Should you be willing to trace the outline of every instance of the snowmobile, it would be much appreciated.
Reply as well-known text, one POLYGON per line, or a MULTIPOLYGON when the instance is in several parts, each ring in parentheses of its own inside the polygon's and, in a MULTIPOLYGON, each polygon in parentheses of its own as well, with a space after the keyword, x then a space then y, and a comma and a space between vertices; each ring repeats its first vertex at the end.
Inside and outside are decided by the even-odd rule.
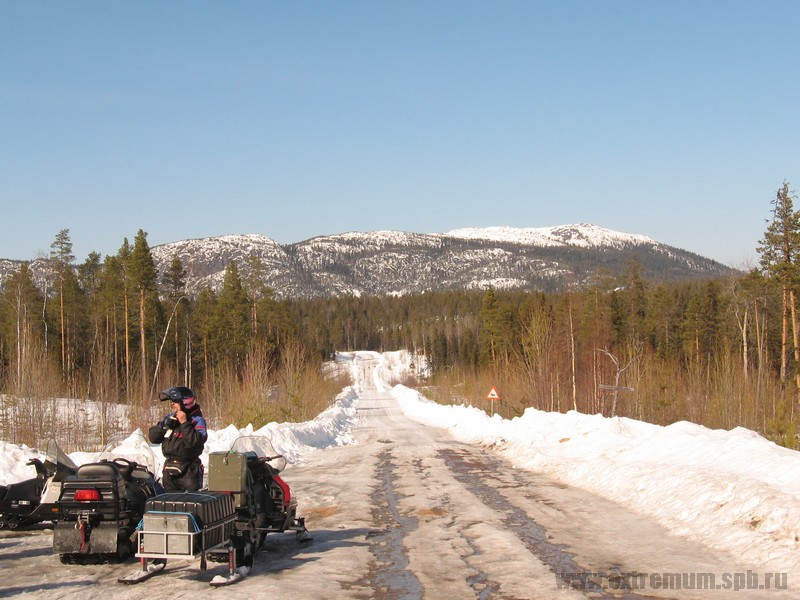
POLYGON ((251 568, 254 553, 261 547, 267 534, 295 531, 299 541, 308 541, 310 537, 303 518, 297 518, 297 500, 292 494, 290 487, 280 476, 287 464, 286 457, 275 452, 269 438, 264 436, 243 436, 236 439, 228 453, 211 453, 209 460, 209 490, 231 491, 234 495, 237 516, 234 525, 231 542, 237 553, 237 562, 251 568))
POLYGON ((199 554, 201 571, 207 570, 207 559, 228 562, 228 576, 215 576, 209 583, 213 586, 227 585, 237 581, 249 573, 256 553, 262 545, 267 534, 294 531, 299 542, 311 540, 303 518, 297 517, 297 502, 288 486, 278 474, 286 467, 286 458, 275 452, 268 437, 260 436, 243 436, 236 440, 229 451, 209 453, 208 488, 199 492, 168 493, 149 499, 142 523, 137 533, 137 545, 141 568, 118 581, 125 583, 138 583, 161 571, 166 559, 192 559, 199 554))
POLYGON ((53 521, 57 519, 57 511, 56 502, 60 494, 61 482, 66 476, 74 475, 78 467, 74 463, 61 449, 52 438, 48 443, 44 462, 38 458, 33 458, 26 463, 36 469, 36 477, 0 487, 0 528, 14 529, 28 526, 45 521, 53 521))
POLYGON ((156 461, 155 457, 141 431, 129 436, 115 436, 109 440, 96 462, 84 464, 78 467, 74 475, 63 480, 57 506, 59 515, 54 529, 53 548, 64 564, 77 563, 123 561, 133 556, 132 536, 144 513, 147 500, 164 491, 154 476, 156 461))

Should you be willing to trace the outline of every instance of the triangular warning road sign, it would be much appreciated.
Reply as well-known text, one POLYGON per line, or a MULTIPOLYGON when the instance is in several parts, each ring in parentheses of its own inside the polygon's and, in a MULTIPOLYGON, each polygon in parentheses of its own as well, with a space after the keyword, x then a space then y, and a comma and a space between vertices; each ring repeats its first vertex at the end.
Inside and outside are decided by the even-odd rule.
POLYGON ((489 392, 486 397, 487 400, 500 400, 500 396, 498 392, 494 386, 493 386, 489 392))

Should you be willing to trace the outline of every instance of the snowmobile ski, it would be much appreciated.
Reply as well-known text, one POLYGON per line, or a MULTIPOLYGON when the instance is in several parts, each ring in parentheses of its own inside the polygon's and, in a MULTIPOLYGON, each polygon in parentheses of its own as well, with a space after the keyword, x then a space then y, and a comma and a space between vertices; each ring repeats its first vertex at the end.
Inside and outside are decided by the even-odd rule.
POLYGON ((249 574, 250 568, 246 566, 240 566, 233 573, 227 576, 217 575, 208 584, 213 587, 220 587, 230 585, 236 583, 241 580, 249 574))
POLYGON ((118 579, 118 583, 129 584, 134 584, 142 582, 163 571, 166 565, 166 563, 149 562, 145 569, 139 569, 125 576, 118 579))
POLYGON ((313 541, 313 537, 308 530, 304 528, 304 529, 297 531, 296 536, 296 541, 300 542, 305 543, 313 541))

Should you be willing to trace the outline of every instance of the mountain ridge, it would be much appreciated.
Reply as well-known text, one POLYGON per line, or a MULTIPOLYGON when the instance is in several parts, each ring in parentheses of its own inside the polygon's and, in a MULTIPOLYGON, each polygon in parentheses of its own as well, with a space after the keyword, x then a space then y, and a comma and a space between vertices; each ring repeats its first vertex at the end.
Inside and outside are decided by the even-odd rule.
MULTIPOLYGON (((550 292, 586 284, 599 274, 620 275, 632 260, 641 264, 643 277, 664 281, 719 276, 735 272, 732 268, 690 252, 663 244, 643 235, 623 233, 586 223, 534 228, 506 227, 461 228, 445 233, 417 233, 397 230, 357 231, 317 236, 293 244, 281 244, 263 234, 235 234, 182 240, 150 247, 156 266, 162 274, 177 255, 187 272, 187 291, 194 295, 206 286, 218 291, 228 264, 235 260, 243 278, 257 267, 263 279, 279 298, 339 295, 397 295, 449 289, 482 289, 490 286, 500 289, 523 289, 550 292)), ((0 260, 0 285, 4 285, 7 276, 21 261, 0 260)), ((43 283, 47 277, 46 258, 30 262, 36 277, 43 283)))

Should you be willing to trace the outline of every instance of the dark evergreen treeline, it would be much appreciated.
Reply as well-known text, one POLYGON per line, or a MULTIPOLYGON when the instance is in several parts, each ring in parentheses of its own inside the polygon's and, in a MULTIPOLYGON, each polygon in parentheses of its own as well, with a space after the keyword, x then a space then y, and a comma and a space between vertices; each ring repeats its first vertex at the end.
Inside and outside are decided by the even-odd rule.
MULTIPOLYGON (((427 393, 444 402, 471 402, 512 416, 531 406, 548 410, 576 410, 668 423, 683 419, 713 427, 749 426, 788 446, 795 446, 795 408, 800 380, 800 330, 796 319, 795 292, 800 281, 800 221, 785 183, 773 204, 773 217, 760 248, 761 266, 749 274, 699 281, 657 283, 644 279, 640 265, 633 260, 623 276, 596 275, 591 285, 565 293, 513 292, 495 290, 434 292, 410 296, 276 300, 273 291, 264 286, 257 263, 246 266, 229 264, 218 292, 206 289, 193 298, 185 293, 185 271, 176 257, 164 273, 157 273, 143 230, 111 256, 92 255, 76 266, 68 230, 59 231, 51 247, 51 270, 46 282, 34 282, 26 264, 10 277, 0 295, 0 386, 7 398, 22 399, 68 396, 151 407, 157 390, 180 383, 193 387, 219 418, 241 424, 274 418, 306 419, 325 407, 340 381, 327 388, 321 383, 319 364, 337 350, 391 350, 407 348, 427 357, 432 375, 427 393), (494 385, 503 399, 490 407, 484 397, 494 385)), ((14 423, 0 423, 7 432, 14 423)))
POLYGON ((272 419, 297 420, 308 419, 325 407, 342 382, 323 379, 316 353, 304 347, 286 304, 275 300, 271 291, 253 277, 243 279, 235 262, 228 266, 219 292, 206 289, 193 298, 185 293, 185 272, 177 258, 162 275, 156 269, 144 231, 139 230, 132 245, 126 240, 114 256, 90 255, 85 262, 76 266, 68 230, 61 230, 50 247, 50 274, 44 282, 36 281, 25 263, 9 278, 0 293, 0 389, 6 394, 0 425, 4 439, 29 442, 53 433, 40 430, 54 427, 54 417, 40 401, 64 396, 133 406, 131 426, 146 426, 158 391, 173 385, 188 385, 198 393, 212 423, 265 423, 272 419))
POLYGON ((336 298, 289 302, 293 322, 301 323, 305 342, 326 352, 352 348, 382 350, 408 348, 428 357, 433 376, 431 392, 443 401, 466 401, 486 407, 485 395, 493 385, 501 390, 502 401, 496 408, 510 417, 530 406, 548 410, 578 409, 585 412, 624 415, 659 423, 687 419, 714 427, 746 426, 782 437, 781 431, 790 426, 792 402, 779 406, 785 395, 778 368, 780 351, 779 304, 769 280, 756 273, 743 277, 658 285, 642 280, 638 264, 632 263, 624 278, 599 279, 590 287, 569 293, 553 294, 489 290, 477 292, 438 292, 406 297, 336 298))

